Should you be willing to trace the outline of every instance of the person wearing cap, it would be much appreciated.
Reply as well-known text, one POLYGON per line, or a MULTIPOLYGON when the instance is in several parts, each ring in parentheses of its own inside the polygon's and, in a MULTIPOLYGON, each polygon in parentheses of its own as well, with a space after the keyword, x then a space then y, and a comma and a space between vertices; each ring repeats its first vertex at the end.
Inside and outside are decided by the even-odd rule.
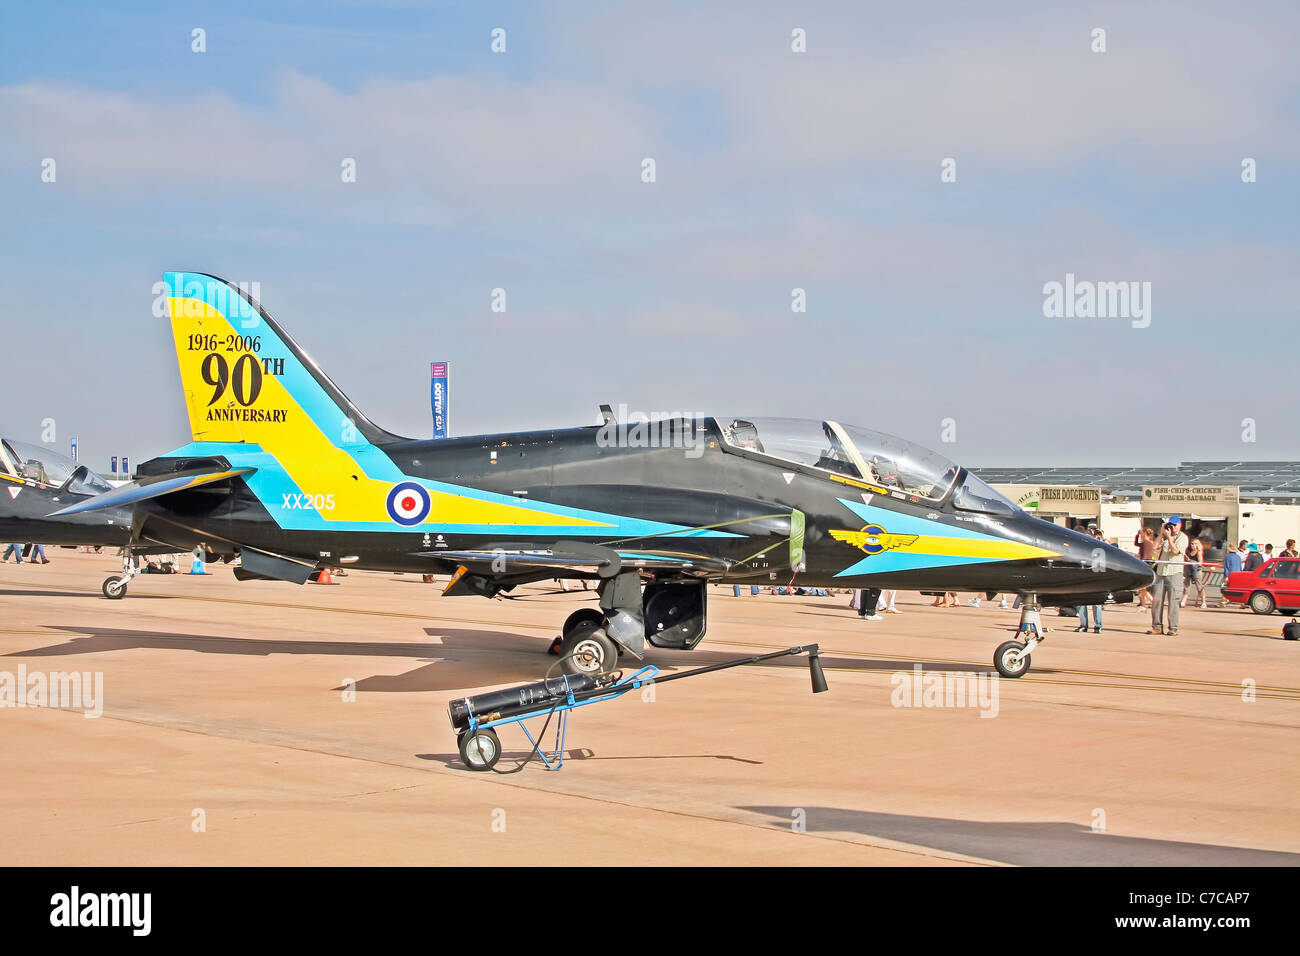
POLYGON ((1250 572, 1257 570, 1264 564, 1264 557, 1261 553, 1257 543, 1251 542, 1249 546, 1249 552, 1246 556, 1243 570, 1250 572))
POLYGON ((1174 636, 1178 634, 1179 612, 1184 585, 1183 556, 1188 546, 1187 536, 1182 532, 1181 516, 1173 515, 1166 522, 1156 543, 1156 577, 1153 590, 1152 625, 1147 633, 1174 636))

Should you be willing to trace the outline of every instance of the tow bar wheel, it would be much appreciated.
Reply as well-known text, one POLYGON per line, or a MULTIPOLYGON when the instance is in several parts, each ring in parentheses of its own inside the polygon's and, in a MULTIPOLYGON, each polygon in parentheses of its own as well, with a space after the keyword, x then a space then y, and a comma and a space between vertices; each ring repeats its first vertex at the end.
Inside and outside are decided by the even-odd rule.
POLYGON ((492 728, 481 728, 473 731, 463 731, 458 736, 458 750, 463 761, 472 771, 490 771, 500 759, 501 750, 498 736, 492 728))
POLYGON ((119 576, 110 576, 103 581, 102 588, 102 592, 107 599, 121 599, 125 597, 127 589, 126 585, 119 576))
POLYGON ((1000 675, 1007 678, 1018 678, 1028 671, 1031 663, 1031 655, 1021 653, 1026 645, 1017 641, 1007 641, 998 646, 995 652, 994 659, 995 666, 1000 675))

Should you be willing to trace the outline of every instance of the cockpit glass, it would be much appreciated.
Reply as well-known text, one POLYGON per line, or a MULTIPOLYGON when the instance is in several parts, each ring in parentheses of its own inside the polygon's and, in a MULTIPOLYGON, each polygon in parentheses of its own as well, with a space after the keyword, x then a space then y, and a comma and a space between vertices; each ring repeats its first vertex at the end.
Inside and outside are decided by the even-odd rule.
POLYGON ((996 514, 1017 514, 1021 509, 975 475, 967 471, 953 498, 953 506, 959 509, 996 514))
POLYGON ((891 435, 857 426, 826 423, 842 430, 861 459, 860 467, 865 466, 864 479, 872 483, 935 500, 944 499, 956 478, 960 467, 948 459, 924 447, 891 435))
POLYGON ((78 466, 69 458, 49 448, 11 439, 4 439, 6 450, 13 466, 17 468, 20 476, 55 486, 62 485, 78 466))
POLYGON ((932 451, 890 435, 833 421, 722 416, 716 419, 725 442, 731 446, 841 474, 904 493, 940 500, 946 495, 958 472, 958 466, 932 451))
POLYGON ((101 494, 112 490, 112 486, 97 474, 83 465, 77 467, 68 483, 68 490, 74 494, 91 495, 101 494))

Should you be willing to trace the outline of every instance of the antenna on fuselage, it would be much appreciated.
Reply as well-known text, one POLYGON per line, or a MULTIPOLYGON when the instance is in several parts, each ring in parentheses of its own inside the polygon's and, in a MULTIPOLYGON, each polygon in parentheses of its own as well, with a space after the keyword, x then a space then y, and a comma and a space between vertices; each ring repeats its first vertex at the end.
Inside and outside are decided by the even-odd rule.
POLYGON ((610 405, 606 404, 600 404, 599 409, 602 416, 604 425, 609 426, 617 424, 617 420, 610 405))

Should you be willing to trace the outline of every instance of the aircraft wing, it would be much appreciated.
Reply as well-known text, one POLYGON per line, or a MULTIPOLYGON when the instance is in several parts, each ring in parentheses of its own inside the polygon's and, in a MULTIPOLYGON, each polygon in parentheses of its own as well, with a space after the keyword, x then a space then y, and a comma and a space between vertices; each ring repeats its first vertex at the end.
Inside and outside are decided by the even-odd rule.
POLYGON ((486 564, 496 576, 529 570, 553 569, 558 572, 568 570, 597 573, 602 577, 612 576, 624 568, 671 569, 708 576, 721 575, 729 569, 730 564, 720 559, 696 554, 671 552, 618 551, 597 546, 578 545, 562 548, 534 550, 515 550, 501 549, 466 551, 435 550, 418 552, 420 556, 444 560, 478 569, 486 564))
POLYGON ((253 473, 256 468, 239 468, 219 471, 192 472, 147 479, 130 483, 51 513, 48 517, 62 516, 127 505, 180 491, 187 490, 234 477, 253 473))

